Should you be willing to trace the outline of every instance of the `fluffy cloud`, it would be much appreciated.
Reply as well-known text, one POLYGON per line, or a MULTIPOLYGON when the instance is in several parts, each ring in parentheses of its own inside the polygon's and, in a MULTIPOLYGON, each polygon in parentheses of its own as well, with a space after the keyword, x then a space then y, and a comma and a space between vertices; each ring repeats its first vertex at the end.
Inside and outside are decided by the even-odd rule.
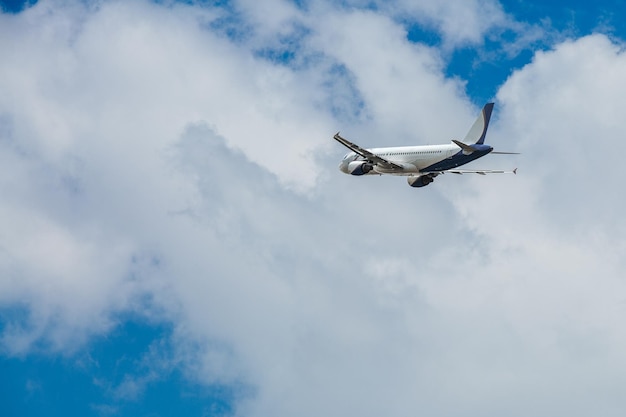
MULTIPOLYGON (((305 10, 277 1, 280 12, 261 25, 258 4, 236 3, 255 37, 230 36, 224 10, 194 6, 112 2, 89 7, 68 3, 43 2, 19 16, 1 16, 0 111, 0 305, 25 310, 3 326, 4 351, 24 355, 38 347, 56 352, 72 352, 93 334, 108 332, 117 313, 129 311, 174 323, 175 362, 201 382, 251 387, 236 405, 239 415, 413 415, 416 409, 428 414, 463 415, 588 415, 602 403, 602 415, 617 415, 625 404, 615 388, 624 382, 623 278, 624 221, 620 214, 619 133, 624 130, 618 110, 624 96, 622 50, 602 35, 564 42, 512 75, 500 90, 489 141, 499 149, 523 151, 521 157, 491 157, 480 162, 487 167, 521 165, 517 177, 440 177, 427 189, 411 190, 401 178, 352 178, 339 173, 335 167, 343 151, 330 138, 339 127, 363 145, 440 142, 463 135, 477 112, 464 96, 462 83, 445 77, 438 50, 408 42, 403 28, 387 15, 369 10, 322 7, 305 10), (282 28, 291 33, 304 26, 293 60, 275 60, 269 51, 286 45, 269 41, 282 28)), ((129 377, 119 392, 140 393, 149 381, 129 377)))
POLYGON ((623 295, 625 290, 623 251, 624 220, 618 211, 624 199, 619 192, 621 176, 616 158, 625 145, 617 139, 624 126, 616 111, 621 105, 626 86, 618 75, 625 63, 622 49, 601 34, 559 44, 551 51, 537 54, 531 64, 513 74, 498 93, 501 111, 490 141, 523 151, 521 175, 512 183, 503 179, 488 188, 481 184, 462 190, 453 200, 468 225, 482 241, 474 252, 473 278, 455 282, 457 294, 471 294, 471 288, 483 288, 483 295, 449 299, 450 304, 463 304, 483 314, 491 311, 524 346, 518 358, 538 365, 514 374, 516 378, 525 375, 534 387, 528 389, 544 407, 553 407, 561 413, 583 414, 591 410, 591 402, 600 398, 606 403, 606 415, 614 415, 621 406, 620 399, 603 394, 624 381, 619 375, 626 365, 619 354, 626 336, 618 324, 624 313, 623 295), (564 400, 568 393, 576 393, 577 399, 571 402, 564 400), (542 388, 551 394, 541 394, 542 388))
POLYGON ((494 29, 500 29, 512 26, 513 21, 504 12, 499 2, 490 0, 475 0, 469 1, 449 0, 440 2, 414 1, 401 0, 397 3, 400 11, 409 15, 424 25, 436 28, 448 46, 463 46, 469 44, 481 44, 488 32, 494 29))

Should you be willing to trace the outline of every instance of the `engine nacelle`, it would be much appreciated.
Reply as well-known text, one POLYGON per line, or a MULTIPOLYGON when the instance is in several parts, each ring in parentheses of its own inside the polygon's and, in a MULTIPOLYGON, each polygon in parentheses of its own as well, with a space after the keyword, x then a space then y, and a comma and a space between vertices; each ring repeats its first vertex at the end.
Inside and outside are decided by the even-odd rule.
POLYGON ((425 174, 427 175, 411 176, 407 177, 407 181, 410 186, 413 187, 423 187, 433 182, 434 181, 434 177, 429 174, 425 174))
POLYGON ((371 163, 363 161, 353 161, 348 164, 348 173, 358 176, 367 174, 373 169, 373 165, 371 163))

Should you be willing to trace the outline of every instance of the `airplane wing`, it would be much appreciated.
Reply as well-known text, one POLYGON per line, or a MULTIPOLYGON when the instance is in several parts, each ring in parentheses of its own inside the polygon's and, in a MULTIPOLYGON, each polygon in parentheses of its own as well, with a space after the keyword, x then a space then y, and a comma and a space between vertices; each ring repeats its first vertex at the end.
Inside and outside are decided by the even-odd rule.
POLYGON ((481 175, 492 174, 516 174, 517 172, 517 168, 514 169, 510 171, 496 170, 454 170, 456 169, 447 170, 439 172, 440 173, 452 173, 460 175, 465 174, 477 174, 481 175))
POLYGON ((405 169, 401 166, 385 159, 355 144, 340 136, 338 131, 338 133, 334 135, 334 139, 362 157, 371 162, 381 166, 386 169, 394 169, 401 170, 405 169))

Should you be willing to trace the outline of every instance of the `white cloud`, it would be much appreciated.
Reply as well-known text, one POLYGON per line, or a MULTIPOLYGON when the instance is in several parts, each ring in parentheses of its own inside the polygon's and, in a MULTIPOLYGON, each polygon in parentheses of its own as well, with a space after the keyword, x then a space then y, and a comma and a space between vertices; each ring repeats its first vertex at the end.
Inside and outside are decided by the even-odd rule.
MULTIPOLYGON (((57 352, 73 351, 92 334, 108 331, 117 312, 132 311, 174 322, 177 359, 189 376, 204 382, 252 387, 236 407, 240 415, 414 415, 416 410, 434 415, 589 415, 602 402, 602 415, 618 415, 625 404, 615 388, 623 384, 625 335, 620 325, 624 312, 623 251, 619 161, 623 83, 623 54, 619 47, 600 35, 562 43, 510 77, 500 91, 489 141, 499 149, 523 151, 521 157, 489 157, 481 165, 521 165, 517 177, 441 177, 424 190, 413 190, 400 178, 351 178, 335 171, 342 149, 329 138, 340 127, 362 144, 445 141, 463 135, 475 116, 458 80, 445 79, 438 50, 407 42, 403 27, 379 12, 322 7, 306 12, 280 2, 281 11, 254 40, 230 40, 209 27, 222 12, 209 8, 113 2, 91 9, 69 3, 43 2, 18 16, 1 16, 0 112, 0 302, 4 306, 24 305, 31 322, 5 326, 2 345, 11 352, 26 354, 41 343, 57 352), (258 48, 288 21, 296 21, 310 30, 300 45, 300 65, 285 65, 258 57, 258 48)), ((136 398, 153 379, 148 372, 145 379, 129 377, 118 389, 120 397, 136 398)), ((258 6, 241 3, 248 16, 261 16, 258 6)))
POLYGON ((432 121, 451 113, 462 114, 468 110, 462 100, 463 92, 462 85, 459 81, 445 79, 442 73, 443 63, 436 50, 408 42, 404 29, 387 17, 368 11, 327 15, 317 26, 312 41, 314 46, 345 66, 354 76, 356 87, 365 103, 365 110, 368 120, 359 120, 355 129, 364 124, 359 133, 363 136, 370 132, 383 137, 386 142, 405 143, 418 136, 422 141, 432 143, 440 134, 447 138, 455 133, 459 136, 471 118, 468 111, 466 123, 454 121, 451 117, 448 131, 442 133, 432 121), (354 47, 357 41, 359 48, 354 47))
POLYGON ((464 46, 470 44, 482 44, 485 36, 490 30, 504 28, 512 26, 512 21, 504 12, 499 2, 490 0, 474 0, 470 1, 456 0, 449 0, 438 2, 400 0, 398 3, 399 13, 407 14, 424 25, 434 27, 441 35, 446 45, 453 46, 464 46))

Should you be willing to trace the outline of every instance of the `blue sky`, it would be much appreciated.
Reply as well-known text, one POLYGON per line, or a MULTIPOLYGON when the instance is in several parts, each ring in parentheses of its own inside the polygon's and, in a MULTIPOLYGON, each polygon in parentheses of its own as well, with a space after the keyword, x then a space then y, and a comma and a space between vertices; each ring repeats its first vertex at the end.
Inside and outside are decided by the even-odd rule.
MULTIPOLYGON (((8 415, 99 415, 103 414, 126 415, 152 415, 173 416, 182 414, 191 415, 229 415, 235 396, 230 387, 199 385, 186 379, 179 369, 166 369, 148 377, 145 383, 139 382, 138 389, 130 394, 122 394, 119 389, 132 377, 146 378, 146 356, 156 347, 159 355, 170 356, 167 340, 172 332, 163 325, 150 323, 140 320, 121 320, 119 325, 107 335, 95 339, 82 349, 68 356, 51 355, 41 352, 21 358, 3 358, 2 394, 8 415)), ((11 314, 4 317, 10 321, 11 314)))
POLYGON ((0 399, 6 416, 163 416, 414 415, 416 409, 433 416, 524 415, 620 415, 624 408, 624 290, 623 232, 620 156, 623 127, 625 8, 624 1, 570 2, 511 1, 375 2, 280 1, 182 2, 76 1, 0 1, 0 93, 0 338, 0 399), (417 193, 398 178, 358 179, 341 176, 335 166, 344 152, 329 140, 338 129, 363 144, 434 143, 462 134, 483 102, 497 101, 490 135, 500 149, 523 152, 521 158, 490 159, 491 168, 520 166, 518 178, 444 179, 417 193), (590 141, 610 154, 589 153, 590 141))

